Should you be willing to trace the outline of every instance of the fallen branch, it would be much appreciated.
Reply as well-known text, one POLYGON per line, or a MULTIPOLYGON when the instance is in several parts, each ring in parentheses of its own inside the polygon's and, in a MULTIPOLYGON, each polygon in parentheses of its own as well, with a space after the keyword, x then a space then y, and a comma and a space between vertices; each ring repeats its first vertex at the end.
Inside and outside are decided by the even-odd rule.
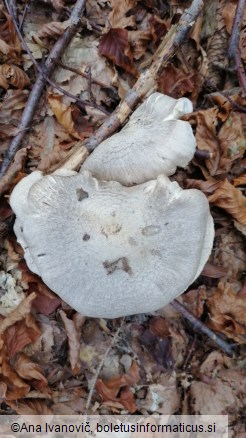
MULTIPOLYGON (((76 33, 80 20, 82 14, 85 6, 86 0, 77 0, 70 17, 70 21, 71 23, 62 36, 58 39, 50 53, 43 67, 44 74, 40 72, 30 94, 26 105, 22 115, 21 121, 19 125, 19 132, 13 139, 10 144, 7 152, 4 158, 0 172, 0 176, 3 176, 18 149, 21 147, 21 143, 31 122, 38 102, 44 89, 46 82, 46 77, 51 75, 56 66, 56 62, 62 55, 67 46, 76 33)), ((9 10, 9 6, 7 0, 5 0, 7 9, 9 10)), ((17 26, 19 35, 20 37, 20 32, 17 26)))
POLYGON ((125 121, 135 107, 140 101, 144 97, 150 92, 155 90, 157 86, 157 79, 159 74, 169 61, 174 55, 180 45, 184 40, 202 10, 203 4, 203 0, 193 0, 189 9, 185 10, 178 24, 172 26, 154 55, 152 64, 146 71, 142 73, 136 83, 116 109, 105 121, 96 132, 89 140, 77 143, 68 155, 65 160, 50 169, 51 172, 58 168, 62 167, 70 169, 76 169, 81 165, 88 155, 88 151, 94 150, 96 146, 115 132, 125 121))
POLYGON ((190 322, 195 330, 200 332, 206 335, 216 343, 219 347, 221 349, 227 354, 232 357, 234 352, 233 347, 225 341, 219 336, 217 335, 196 317, 186 309, 186 307, 181 304, 177 299, 174 299, 171 303, 172 306, 186 319, 190 322))
POLYGON ((239 82, 243 90, 243 95, 246 96, 246 77, 244 67, 242 63, 239 48, 239 43, 241 26, 245 10, 246 0, 239 0, 237 5, 234 19, 232 29, 229 46, 228 53, 228 57, 230 61, 235 61, 236 69, 239 82))
POLYGON ((239 44, 240 34, 241 25, 244 13, 246 2, 246 0, 238 0, 238 2, 233 23, 231 34, 228 51, 228 58, 232 60, 235 58, 235 54, 238 49, 239 44))

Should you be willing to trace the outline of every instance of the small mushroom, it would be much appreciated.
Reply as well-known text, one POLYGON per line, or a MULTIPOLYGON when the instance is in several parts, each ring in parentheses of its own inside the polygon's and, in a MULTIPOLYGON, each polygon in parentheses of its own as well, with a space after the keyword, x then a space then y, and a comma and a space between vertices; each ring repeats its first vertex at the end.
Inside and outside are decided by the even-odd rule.
POLYGON ((190 124, 188 122, 177 120, 181 115, 186 114, 192 111, 192 103, 186 98, 182 98, 177 100, 159 93, 154 93, 133 113, 128 122, 122 130, 111 137, 102 142, 88 158, 82 166, 82 170, 88 170, 98 179, 110 181, 117 181, 124 185, 130 186, 134 184, 139 184, 157 178, 159 174, 172 175, 176 170, 177 166, 185 167, 194 155, 196 143, 190 124))
MULTIPOLYGON (((125 187, 117 182, 101 182, 92 177, 88 171, 71 176, 48 175, 40 179, 40 172, 34 172, 31 179, 35 181, 25 198, 26 212, 19 209, 18 224, 15 231, 19 239, 27 245, 30 257, 26 257, 30 269, 39 274, 47 285, 76 310, 88 316, 113 318, 137 313, 154 311, 168 303, 183 292, 200 273, 210 253, 213 239, 213 226, 208 204, 204 195, 199 190, 182 190, 176 182, 170 182, 166 176, 160 176, 155 180, 133 187, 125 187), (78 189, 86 195, 81 198, 78 194, 78 189), (23 229, 19 238, 20 222, 23 229)), ((11 195, 11 206, 16 211, 17 196, 18 186, 11 195)))
POLYGON ((174 172, 177 165, 184 167, 193 156, 195 142, 189 123, 175 119, 193 108, 187 98, 177 100, 155 93, 137 109, 123 130, 101 144, 98 155, 101 159, 102 171, 96 156, 98 148, 87 160, 80 173, 63 169, 45 177, 39 170, 34 172, 19 182, 11 194, 10 204, 17 217, 14 229, 18 240, 24 249, 27 263, 30 269, 39 275, 48 286, 75 309, 87 316, 112 318, 144 312, 151 312, 167 304, 183 292, 200 274, 211 252, 214 234, 214 228, 208 202, 204 194, 198 190, 182 190, 176 182, 171 182, 167 176, 174 172), (135 182, 139 185, 127 187, 135 182), (86 170, 87 161, 90 171, 86 170), (172 128, 173 137, 169 136, 172 128))

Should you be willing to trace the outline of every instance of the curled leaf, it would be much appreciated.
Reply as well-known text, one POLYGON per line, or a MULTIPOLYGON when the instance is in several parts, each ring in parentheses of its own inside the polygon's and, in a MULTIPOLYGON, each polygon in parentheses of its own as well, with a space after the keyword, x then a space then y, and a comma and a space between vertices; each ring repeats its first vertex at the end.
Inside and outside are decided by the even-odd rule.
POLYGON ((15 65, 6 63, 0 66, 0 77, 3 77, 9 85, 11 85, 19 89, 22 89, 31 83, 26 73, 20 68, 15 65))
POLYGON ((228 180, 224 180, 211 196, 210 196, 208 201, 223 209, 233 216, 234 219, 240 224, 244 226, 246 225, 246 198, 241 191, 232 185, 228 180))
POLYGON ((78 374, 80 371, 81 364, 80 357, 80 343, 79 334, 76 328, 74 321, 73 321, 66 316, 65 312, 61 310, 60 315, 64 324, 67 334, 68 338, 69 350, 69 358, 73 374, 78 374))

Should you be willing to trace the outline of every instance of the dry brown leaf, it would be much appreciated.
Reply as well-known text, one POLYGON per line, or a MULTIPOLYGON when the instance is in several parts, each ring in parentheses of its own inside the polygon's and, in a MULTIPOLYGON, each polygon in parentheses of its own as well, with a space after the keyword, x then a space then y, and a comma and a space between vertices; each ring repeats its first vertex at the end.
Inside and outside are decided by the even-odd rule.
POLYGON ((135 31, 130 31, 128 32, 128 36, 129 42, 131 46, 133 55, 133 58, 137 60, 141 59, 146 53, 147 47, 151 38, 151 34, 149 30, 144 31, 140 30, 133 30, 135 31))
POLYGON ((211 155, 210 159, 205 161, 210 174, 212 176, 223 174, 230 170, 234 160, 242 156, 245 150, 246 144, 242 121, 240 114, 233 112, 229 113, 228 101, 225 99, 219 108, 215 107, 205 110, 201 110, 196 113, 194 113, 188 118, 191 120, 195 119, 197 125, 196 134, 197 145, 199 149, 208 151, 211 155), (219 130, 218 128, 221 122, 224 122, 219 130))
POLYGON ((177 384, 176 377, 175 373, 170 374, 163 374, 161 379, 161 383, 149 385, 147 395, 145 399, 141 401, 141 406, 145 409, 152 413, 156 413, 164 415, 169 415, 173 414, 179 410, 181 401, 179 392, 177 388, 177 384))
POLYGON ((43 25, 39 30, 37 34, 37 35, 39 38, 48 37, 56 37, 62 35, 67 28, 70 24, 70 20, 67 20, 63 22, 53 21, 49 23, 43 25))
POLYGON ((240 224, 244 226, 246 225, 246 198, 239 189, 235 187, 227 180, 222 181, 220 185, 210 197, 208 198, 210 203, 212 203, 228 212, 240 224))
POLYGON ((32 315, 28 314, 25 319, 17 322, 6 329, 3 335, 3 337, 8 355, 11 358, 17 353, 23 350, 24 347, 29 344, 34 342, 41 334, 39 329, 32 315))
POLYGON ((122 389, 121 393, 120 391, 119 401, 124 407, 127 411, 133 414, 135 411, 136 413, 137 408, 133 393, 129 387, 125 387, 127 388, 122 389))
POLYGON ((154 49, 156 49, 167 32, 167 31, 170 27, 170 20, 162 20, 158 15, 154 15, 152 14, 149 20, 150 29, 152 38, 152 44, 154 49))
POLYGON ((128 373, 122 375, 114 377, 106 381, 99 379, 97 380, 96 387, 97 392, 100 396, 103 401, 111 400, 112 401, 120 401, 119 394, 120 389, 127 386, 138 383, 140 377, 139 375, 139 371, 137 363, 133 361, 128 373))
POLYGON ((19 415, 52 415, 54 414, 52 410, 44 400, 38 400, 40 399, 34 400, 29 400, 26 399, 22 400, 18 400, 17 404, 16 401, 9 401, 8 404, 11 408, 15 410, 19 415))
POLYGON ((195 414, 210 415, 214 415, 227 414, 233 409, 236 411, 242 407, 242 403, 240 399, 236 397, 231 387, 227 385, 219 378, 214 378, 209 381, 203 382, 196 381, 192 382, 191 387, 191 393, 193 409, 195 414))
POLYGON ((245 269, 246 260, 245 253, 245 247, 244 238, 235 230, 226 228, 216 232, 215 243, 213 253, 213 262, 221 266, 227 270, 227 278, 231 282, 236 281, 242 277, 243 272, 245 269))
POLYGON ((74 375, 79 374, 81 366, 80 355, 80 337, 75 325, 74 321, 73 321, 66 316, 65 312, 61 310, 60 313, 61 318, 64 324, 67 334, 68 338, 69 352, 69 359, 72 371, 74 375))
POLYGON ((7 402, 9 400, 17 400, 20 398, 25 397, 30 390, 30 386, 19 377, 15 371, 11 368, 9 363, 3 351, 1 352, 2 360, 0 382, 5 384, 7 387, 6 398, 7 402))
POLYGON ((0 73, 1 77, 4 77, 8 84, 13 86, 19 89, 23 89, 24 88, 31 83, 26 73, 20 68, 15 65, 6 63, 0 66, 0 73))
POLYGON ((42 372, 41 367, 37 364, 31 361, 29 357, 23 353, 19 353, 14 363, 14 368, 15 370, 21 378, 28 380, 33 380, 31 379, 39 380, 43 381, 43 383, 47 384, 47 381, 42 372))
POLYGON ((0 5, 0 60, 5 62, 6 61, 15 62, 19 63, 21 59, 21 50, 22 50, 20 41, 16 32, 14 24, 10 16, 6 13, 3 5, 0 5))
POLYGON ((202 271, 201 275, 211 278, 220 278, 226 275, 227 274, 227 270, 224 268, 220 266, 214 265, 213 263, 209 262, 207 262, 202 271))
POLYGON ((182 69, 176 68, 173 64, 169 64, 163 71, 158 78, 158 91, 168 95, 175 98, 180 98, 188 93, 192 93, 196 85, 196 73, 192 73, 192 72, 188 74, 182 71, 182 69))
POLYGON ((161 338, 164 338, 169 336, 170 334, 168 321, 163 318, 159 316, 158 316, 151 319, 149 325, 150 323, 150 331, 155 335, 161 338))
POLYGON ((50 95, 48 99, 50 106, 58 121, 71 135, 77 139, 82 140, 92 134, 92 129, 88 122, 81 114, 77 107, 72 105, 66 106, 62 101, 62 96, 58 96, 50 95))
POLYGON ((112 10, 108 17, 110 24, 112 28, 117 28, 134 27, 135 23, 135 20, 134 15, 126 14, 137 5, 137 0, 109 0, 110 6, 111 4, 112 10))
POLYGON ((214 291, 212 296, 206 300, 210 316, 210 326, 215 329, 240 342, 243 340, 242 335, 246 335, 246 302, 243 297, 238 294, 233 288, 233 286, 229 283, 220 282, 218 286, 214 291))
POLYGON ((28 288, 28 293, 34 292, 36 293, 36 297, 33 302, 33 307, 40 313, 47 315, 49 315, 55 311, 59 307, 61 303, 61 299, 48 288, 37 275, 31 272, 27 267, 26 263, 23 261, 19 264, 22 271, 22 283, 25 289, 28 288))
POLYGON ((201 180, 197 179, 191 179, 187 178, 184 182, 185 188, 189 189, 193 189, 193 188, 201 190, 201 191, 207 195, 213 194, 215 190, 220 186, 221 182, 222 181, 218 181, 212 178, 206 181, 201 180))
POLYGON ((244 174, 239 176, 233 179, 232 182, 235 187, 243 185, 246 185, 246 173, 244 174))
POLYGON ((31 311, 32 303, 36 296, 36 293, 32 293, 22 301, 21 302, 17 307, 6 316, 0 324, 0 334, 4 332, 7 328, 26 317, 30 312, 31 311))
POLYGON ((105 34, 102 37, 99 44, 99 54, 106 57, 113 62, 117 66, 122 68, 137 78, 139 74, 133 62, 133 56, 130 45, 128 39, 128 32, 126 29, 116 28, 112 28, 105 34))

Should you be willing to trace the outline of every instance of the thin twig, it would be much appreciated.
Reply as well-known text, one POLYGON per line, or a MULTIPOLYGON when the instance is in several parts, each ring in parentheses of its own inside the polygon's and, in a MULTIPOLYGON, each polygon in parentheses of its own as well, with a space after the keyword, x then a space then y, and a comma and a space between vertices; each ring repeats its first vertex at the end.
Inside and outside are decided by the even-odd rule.
POLYGON ((219 336, 217 335, 190 312, 176 299, 171 302, 172 306, 185 318, 190 322, 195 330, 197 330, 206 335, 216 343, 224 352, 230 356, 233 356, 234 350, 233 352, 233 347, 225 341, 219 336))
POLYGON ((238 49, 240 35, 241 25, 245 9, 246 1, 246 0, 238 0, 238 2, 233 23, 231 34, 229 45, 228 53, 228 57, 230 60, 234 59, 236 53, 238 49))
POLYGON ((50 170, 51 172, 60 167, 71 169, 76 169, 82 164, 84 159, 88 156, 88 151, 94 150, 96 146, 115 132, 125 121, 136 106, 147 94, 156 89, 157 85, 157 79, 161 71, 174 55, 181 44, 185 39, 187 35, 200 13, 203 7, 203 0, 193 0, 191 5, 182 15, 178 24, 173 25, 161 43, 153 57, 153 61, 151 65, 146 71, 142 73, 133 87, 128 93, 125 98, 118 106, 116 110, 108 117, 91 138, 87 141, 77 143, 64 161, 60 162, 58 166, 53 166, 50 170))
POLYGON ((241 58, 239 51, 238 49, 235 54, 235 60, 237 72, 239 82, 242 88, 243 92, 243 96, 246 96, 246 77, 244 67, 242 63, 241 58))
MULTIPOLYGON (((19 128, 19 132, 13 139, 10 144, 2 165, 0 172, 0 177, 4 174, 18 149, 19 149, 26 132, 25 129, 30 125, 38 102, 44 89, 46 82, 46 77, 50 76, 56 65, 55 61, 62 56, 63 53, 69 43, 76 33, 79 25, 81 16, 85 6, 86 0, 77 0, 77 1, 72 11, 70 19, 71 24, 65 31, 63 35, 57 40, 46 61, 44 68, 45 76, 40 72, 29 96, 27 103, 23 112, 19 128)), ((4 1, 8 10, 9 10, 9 6, 7 0, 4 1)), ((17 25, 18 35, 21 35, 17 25)))
POLYGON ((194 157, 197 159, 205 160, 210 159, 213 157, 213 153, 206 150, 202 150, 197 148, 195 152, 194 157))
MULTIPOLYGON (((80 69, 72 67, 69 66, 60 61, 55 62, 62 68, 70 71, 75 73, 87 79, 88 79, 90 75, 81 71, 80 69)), ((95 79, 91 76, 91 82, 103 88, 108 89, 109 89, 115 93, 117 93, 117 91, 115 87, 107 85, 102 82, 95 79)))
POLYGON ((115 333, 111 341, 109 346, 105 352, 97 368, 94 376, 91 382, 91 385, 86 404, 86 412, 87 412, 90 406, 92 397, 98 377, 103 366, 108 355, 115 343, 122 328, 122 327, 124 320, 124 318, 120 326, 115 333))
POLYGON ((28 12, 30 6, 29 4, 30 0, 26 0, 23 13, 22 17, 19 24, 19 28, 20 32, 21 32, 24 25, 25 19, 28 12))

